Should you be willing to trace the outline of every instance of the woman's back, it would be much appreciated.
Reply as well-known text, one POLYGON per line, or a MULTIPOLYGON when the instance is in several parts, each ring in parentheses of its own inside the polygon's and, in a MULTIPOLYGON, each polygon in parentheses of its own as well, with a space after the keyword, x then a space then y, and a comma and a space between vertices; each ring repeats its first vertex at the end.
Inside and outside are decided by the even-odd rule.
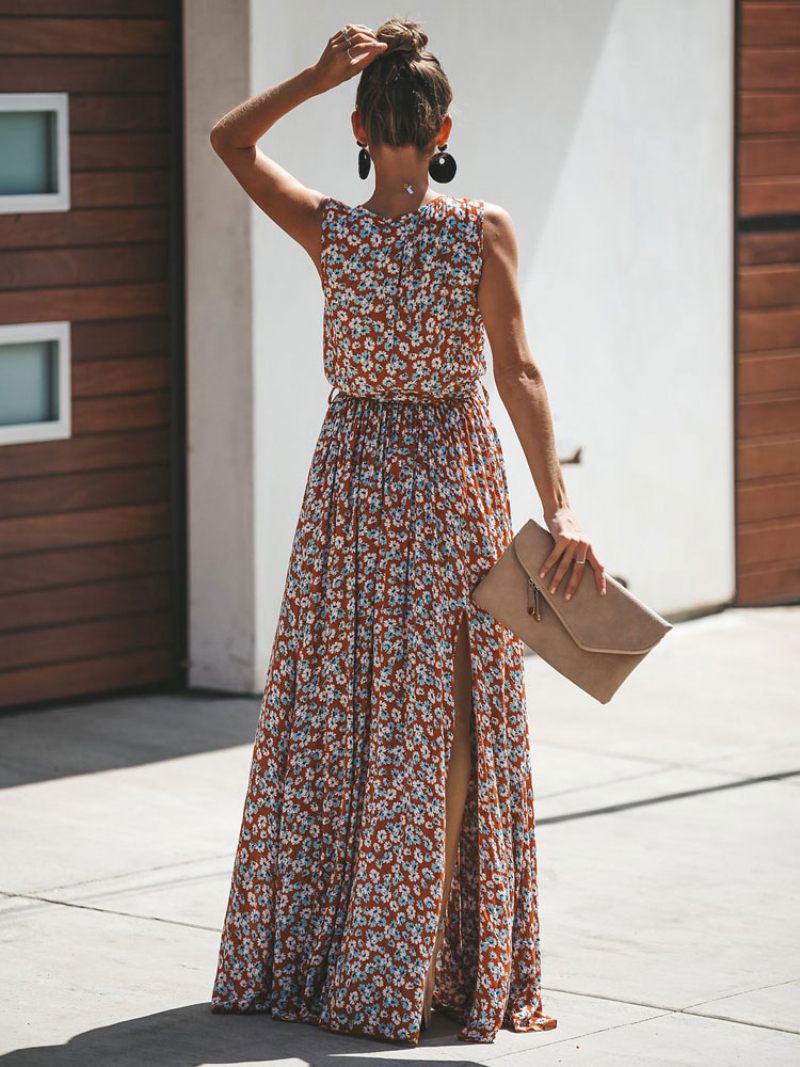
MULTIPOLYGON (((362 72, 353 119, 361 177, 376 163, 375 204, 394 205, 410 195, 419 207, 392 217, 306 189, 256 150, 251 114, 267 110, 277 118, 310 90, 344 81, 356 67, 351 48, 370 45, 371 31, 349 25, 331 38, 321 64, 252 102, 220 126, 235 173, 250 173, 250 188, 318 263, 325 301, 323 367, 332 389, 306 482, 265 682, 212 998, 214 1012, 269 1012, 280 1019, 313 1023, 332 1031, 416 1044, 433 1007, 459 1021, 460 1039, 491 1043, 502 1026, 517 1031, 552 1030, 558 1022, 542 1008, 535 829, 522 640, 473 602, 471 593, 512 541, 510 501, 500 440, 489 411, 484 340, 491 340, 495 377, 499 358, 510 384, 523 364, 508 327, 519 325, 510 233, 501 214, 482 200, 430 193, 429 176, 447 183, 455 174, 455 158, 445 151, 451 127, 449 83, 416 24, 390 20, 376 61, 362 72), (481 285, 486 325, 477 303, 481 285)), ((540 390, 524 422, 539 423, 547 400, 540 390)), ((552 454, 552 433, 527 459, 552 454)), ((548 503, 554 501, 561 476, 551 470, 548 503)))
POLYGON ((503 457, 484 385, 484 331, 476 295, 482 267, 484 202, 441 195, 393 219, 327 196, 322 204, 321 277, 325 297, 324 370, 339 394, 329 402, 309 471, 268 671, 212 1000, 214 1011, 270 1011, 284 1019, 313 1021, 328 1029, 415 1043, 419 1040, 425 973, 434 961, 436 1007, 460 1020, 462 1040, 491 1041, 502 1025, 521 1030, 553 1029, 557 1020, 542 1013, 534 825, 522 642, 471 601, 470 592, 512 540, 511 515, 503 457), (458 826, 457 869, 444 850, 449 767, 457 757, 472 766, 458 826))
POLYGON ((484 201, 440 195, 415 210, 393 218, 329 197, 323 202, 321 263, 324 298, 324 372, 330 383, 351 394, 383 397, 397 395, 457 396, 470 392, 486 370, 483 325, 476 296, 482 265, 484 201))

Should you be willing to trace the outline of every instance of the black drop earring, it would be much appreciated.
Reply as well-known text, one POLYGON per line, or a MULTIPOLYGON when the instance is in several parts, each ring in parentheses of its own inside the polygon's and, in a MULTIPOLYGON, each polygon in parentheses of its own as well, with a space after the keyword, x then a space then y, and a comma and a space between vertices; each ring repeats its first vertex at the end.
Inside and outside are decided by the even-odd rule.
POLYGON ((428 170, 431 177, 438 182, 448 182, 452 180, 456 172, 456 163, 453 156, 445 151, 447 144, 438 147, 439 154, 432 157, 429 163, 428 170))
MULTIPOLYGON (((371 165, 371 158, 365 146, 361 146, 358 156, 358 170, 360 178, 365 179, 368 177, 371 165)), ((357 141, 357 144, 362 145, 361 141, 357 141)))

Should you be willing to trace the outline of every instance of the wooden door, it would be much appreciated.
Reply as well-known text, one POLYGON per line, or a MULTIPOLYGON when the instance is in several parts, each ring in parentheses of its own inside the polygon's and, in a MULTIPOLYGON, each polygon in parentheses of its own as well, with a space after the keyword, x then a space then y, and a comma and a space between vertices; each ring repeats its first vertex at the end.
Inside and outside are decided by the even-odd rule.
POLYGON ((736 312, 736 603, 746 605, 794 602, 800 597, 800 1, 740 0, 737 5, 736 44, 736 312))
POLYGON ((72 434, 67 439, 0 446, 0 707, 157 686, 182 686, 185 654, 183 354, 180 4, 171 0, 0 0, 0 93, 68 92, 71 207, 66 211, 0 215, 0 323, 70 320, 72 434))

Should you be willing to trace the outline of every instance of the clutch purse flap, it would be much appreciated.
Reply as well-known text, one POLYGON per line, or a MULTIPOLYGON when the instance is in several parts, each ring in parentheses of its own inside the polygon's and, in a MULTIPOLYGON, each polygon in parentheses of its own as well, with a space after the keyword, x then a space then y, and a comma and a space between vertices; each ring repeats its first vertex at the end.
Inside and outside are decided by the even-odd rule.
POLYGON ((502 622, 503 606, 512 587, 519 589, 520 575, 513 575, 510 569, 520 570, 552 610, 577 646, 587 652, 595 652, 638 655, 648 652, 673 627, 670 623, 643 603, 606 572, 606 595, 598 594, 590 564, 586 564, 586 571, 571 599, 566 602, 563 592, 567 578, 565 574, 555 594, 549 592, 549 584, 556 565, 543 578, 539 578, 539 571, 555 542, 549 531, 530 518, 514 537, 502 555, 472 591, 471 598, 476 605, 490 612, 502 622))

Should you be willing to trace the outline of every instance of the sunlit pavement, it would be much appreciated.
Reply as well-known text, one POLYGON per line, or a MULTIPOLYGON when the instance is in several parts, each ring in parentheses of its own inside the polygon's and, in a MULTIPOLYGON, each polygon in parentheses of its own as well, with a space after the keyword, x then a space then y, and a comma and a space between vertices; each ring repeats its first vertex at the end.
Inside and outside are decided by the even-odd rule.
POLYGON ((556 1030, 522 1035, 503 1031, 491 1046, 458 1041, 456 1022, 437 1017, 416 1048, 343 1036, 262 1016, 214 1016, 208 1008, 260 696, 153 695, 66 703, 60 708, 0 714, 0 853, 3 1007, 0 1029, 0 1065, 65 1065, 329 1064, 338 1067, 366 1061, 523 1065, 778 1067, 800 1064, 800 924, 798 920, 800 777, 800 607, 730 610, 677 625, 606 706, 591 700, 533 656, 527 668, 537 830, 544 1009, 559 1020, 556 1030))

